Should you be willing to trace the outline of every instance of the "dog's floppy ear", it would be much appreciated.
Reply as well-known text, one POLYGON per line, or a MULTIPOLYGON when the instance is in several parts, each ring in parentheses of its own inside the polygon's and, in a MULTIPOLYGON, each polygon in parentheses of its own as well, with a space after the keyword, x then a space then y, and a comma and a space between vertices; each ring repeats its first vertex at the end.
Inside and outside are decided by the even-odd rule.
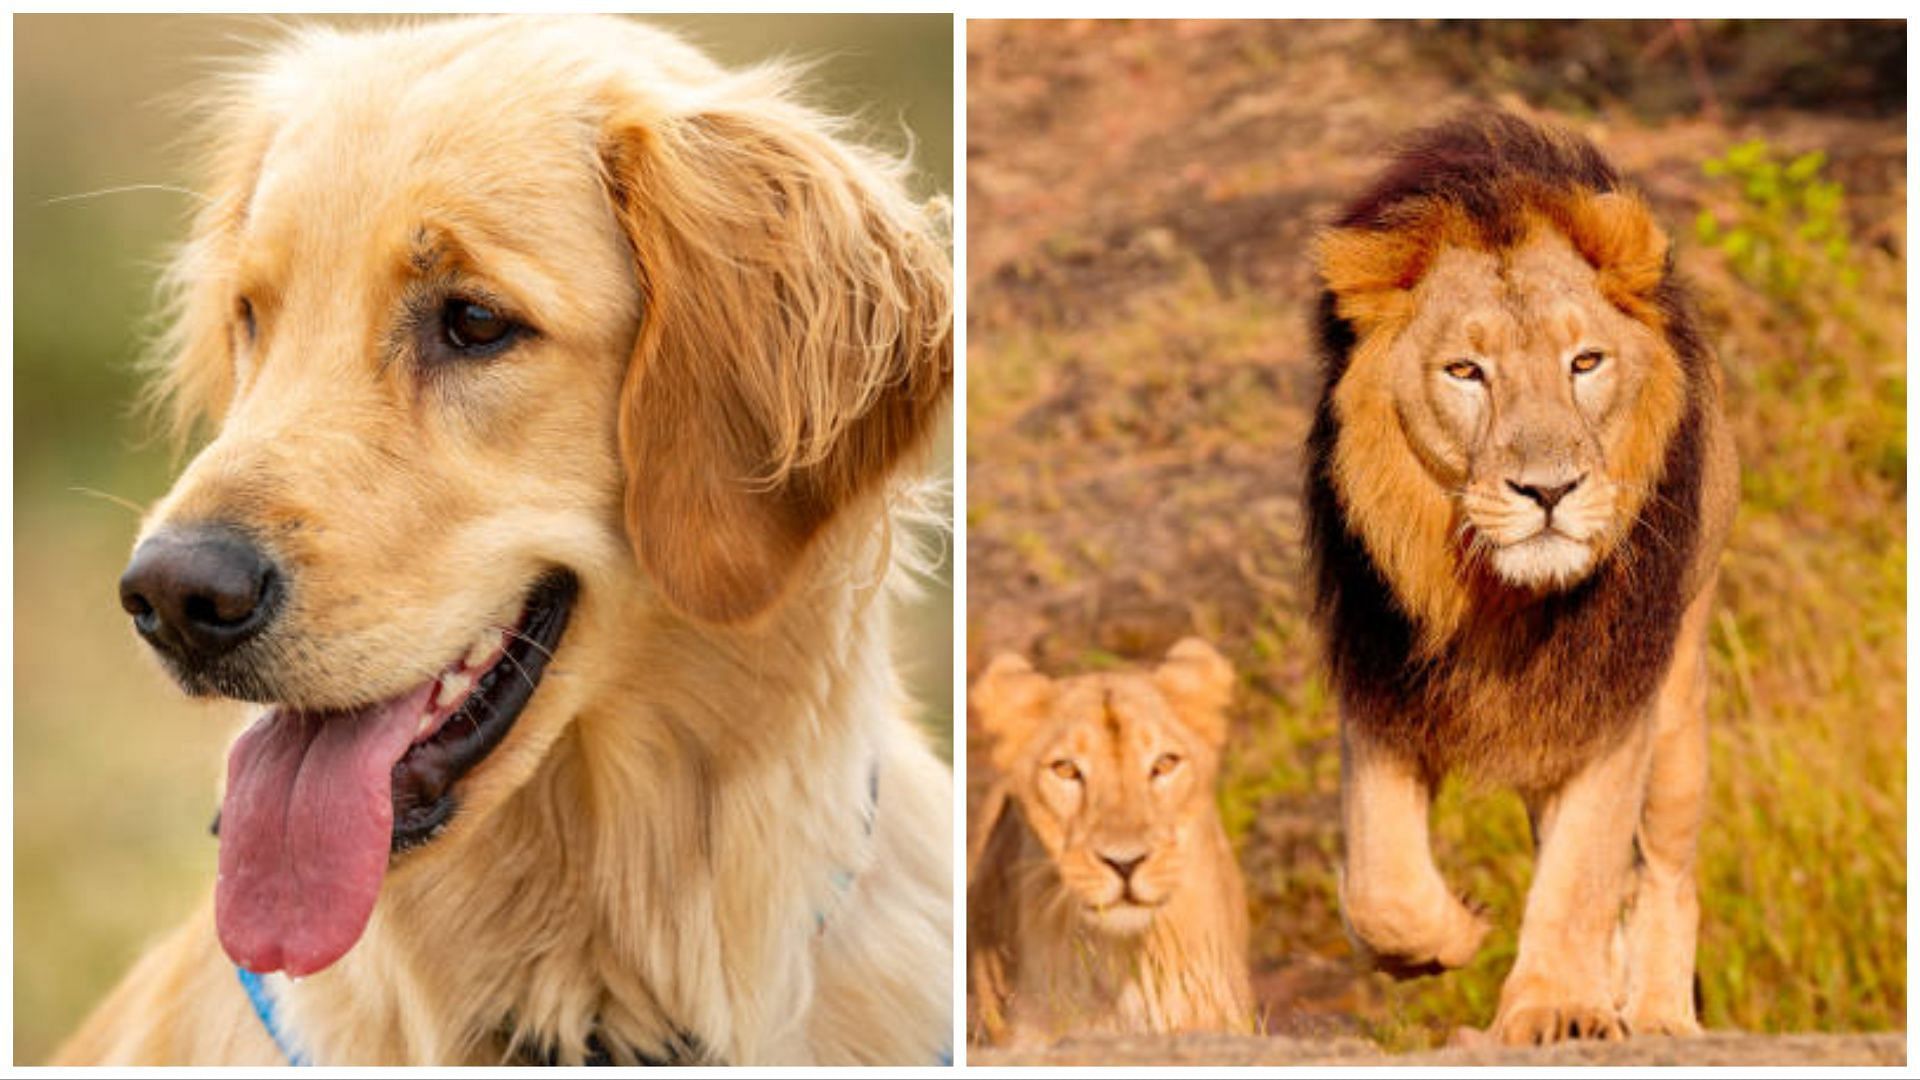
POLYGON ((1153 675, 1155 683, 1181 720, 1217 748, 1225 743, 1227 732, 1226 708, 1230 704, 1234 681, 1232 665, 1211 646, 1201 639, 1188 637, 1175 644, 1153 675))
POLYGON ((618 217, 632 242, 643 303, 642 326, 622 391, 619 439, 626 470, 625 520, 636 555, 667 599, 685 614, 716 623, 747 622, 776 605, 823 527, 848 504, 876 494, 901 458, 922 445, 949 393, 952 372, 951 273, 942 212, 907 199, 894 163, 833 138, 824 120, 781 98, 777 78, 682 109, 616 107, 601 148, 618 217))

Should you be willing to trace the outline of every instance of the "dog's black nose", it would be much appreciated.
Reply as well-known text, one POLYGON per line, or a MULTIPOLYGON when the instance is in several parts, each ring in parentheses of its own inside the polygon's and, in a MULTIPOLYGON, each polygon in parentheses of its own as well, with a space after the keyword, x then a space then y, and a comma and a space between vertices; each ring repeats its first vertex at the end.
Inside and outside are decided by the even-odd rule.
POLYGON ((273 617, 280 591, 280 576, 271 560, 255 545, 230 530, 212 525, 163 530, 139 546, 119 583, 122 607, 133 617, 136 629, 151 645, 189 667, 216 659, 258 634, 273 617))

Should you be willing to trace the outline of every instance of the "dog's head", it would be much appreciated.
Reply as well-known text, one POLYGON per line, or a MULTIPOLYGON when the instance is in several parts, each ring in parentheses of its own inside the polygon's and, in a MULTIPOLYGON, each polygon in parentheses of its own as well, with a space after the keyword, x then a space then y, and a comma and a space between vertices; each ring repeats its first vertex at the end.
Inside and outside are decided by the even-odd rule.
POLYGON ((825 120, 791 101, 779 71, 727 72, 672 37, 620 19, 487 19, 368 34, 304 32, 229 89, 217 118, 214 186, 172 273, 178 312, 160 384, 180 426, 208 420, 214 436, 147 519, 120 590, 138 628, 185 689, 267 705, 230 758, 218 903, 223 942, 244 966, 304 973, 327 966, 358 939, 391 855, 476 823, 528 778, 581 703, 578 681, 541 678, 568 665, 569 623, 752 625, 798 597, 831 522, 879 507, 897 464, 923 444, 951 387, 950 273, 939 214, 907 200, 894 163, 839 139, 825 120))

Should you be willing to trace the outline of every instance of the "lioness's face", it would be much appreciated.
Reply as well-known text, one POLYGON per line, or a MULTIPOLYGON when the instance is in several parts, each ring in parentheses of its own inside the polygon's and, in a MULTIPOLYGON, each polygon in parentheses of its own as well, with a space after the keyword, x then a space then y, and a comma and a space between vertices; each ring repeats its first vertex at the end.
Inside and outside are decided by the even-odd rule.
POLYGON ((1180 886, 1188 851, 1199 841, 1195 827, 1208 807, 1217 766, 1217 750, 1180 718, 1149 677, 1142 675, 1097 675, 1059 681, 1047 721, 1029 746, 1015 778, 1015 794, 1089 924, 1121 936, 1140 933, 1180 886))
POLYGON ((1594 269, 1556 232, 1541 230, 1518 248, 1498 253, 1450 247, 1441 251, 1413 293, 1413 316, 1390 350, 1394 405, 1411 446, 1426 468, 1457 500, 1469 557, 1484 557, 1498 579, 1535 591, 1565 588, 1581 580, 1626 532, 1642 500, 1612 467, 1635 432, 1643 393, 1658 365, 1675 363, 1652 328, 1618 310, 1600 293, 1594 269))

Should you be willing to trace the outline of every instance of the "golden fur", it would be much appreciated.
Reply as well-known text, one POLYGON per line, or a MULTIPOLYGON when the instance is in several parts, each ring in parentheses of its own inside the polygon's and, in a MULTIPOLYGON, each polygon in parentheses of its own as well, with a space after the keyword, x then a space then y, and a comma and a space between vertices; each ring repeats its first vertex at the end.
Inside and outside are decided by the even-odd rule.
MULTIPOLYGON (((171 276, 177 311, 161 385, 180 429, 207 418, 216 435, 145 522, 241 520, 299 573, 270 679, 277 699, 320 708, 366 701, 428 678, 480 628, 510 620, 530 578, 556 564, 578 575, 581 595, 548 677, 498 749, 461 782, 461 809, 441 837, 394 860, 366 933, 341 962, 298 983, 269 979, 296 1042, 319 1064, 480 1064, 535 1057, 582 1061, 591 1035, 621 1060, 677 1053, 727 1063, 933 1063, 951 1034, 951 777, 914 725, 889 660, 888 589, 906 478, 948 397, 951 375, 950 273, 942 208, 909 201, 896 162, 842 140, 831 121, 794 103, 781 69, 724 70, 669 34, 620 18, 448 20, 374 34, 303 30, 226 88, 214 110, 213 187, 171 276), (538 332, 486 365, 428 365, 407 338, 408 305, 451 285, 477 291, 538 332)), ((211 931, 210 905, 142 961, 57 1056, 61 1063, 280 1063, 211 931)))
POLYGON ((970 966, 980 1029, 991 1042, 1032 1044, 1074 1033, 1251 1029, 1252 1011, 1246 956, 1249 923, 1241 877, 1213 798, 1233 676, 1228 663, 1202 641, 1187 639, 1151 674, 1098 674, 1054 681, 1011 654, 997 658, 972 689, 973 705, 994 744, 993 761, 1002 778, 988 797, 975 831, 968 896, 970 966))
POLYGON ((1517 786, 1530 809, 1540 850, 1516 959, 1491 1030, 1509 1043, 1697 1030, 1690 991, 1697 912, 1691 869, 1704 789, 1705 634, 1718 558, 1737 497, 1737 473, 1719 403, 1719 377, 1671 269, 1667 237, 1594 149, 1572 137, 1500 116, 1459 121, 1415 136, 1384 177, 1319 243, 1329 377, 1311 444, 1311 535, 1343 719, 1344 915, 1364 954, 1396 972, 1464 965, 1476 952, 1488 925, 1449 891, 1430 858, 1426 818, 1433 789, 1448 771, 1463 770, 1517 786))

